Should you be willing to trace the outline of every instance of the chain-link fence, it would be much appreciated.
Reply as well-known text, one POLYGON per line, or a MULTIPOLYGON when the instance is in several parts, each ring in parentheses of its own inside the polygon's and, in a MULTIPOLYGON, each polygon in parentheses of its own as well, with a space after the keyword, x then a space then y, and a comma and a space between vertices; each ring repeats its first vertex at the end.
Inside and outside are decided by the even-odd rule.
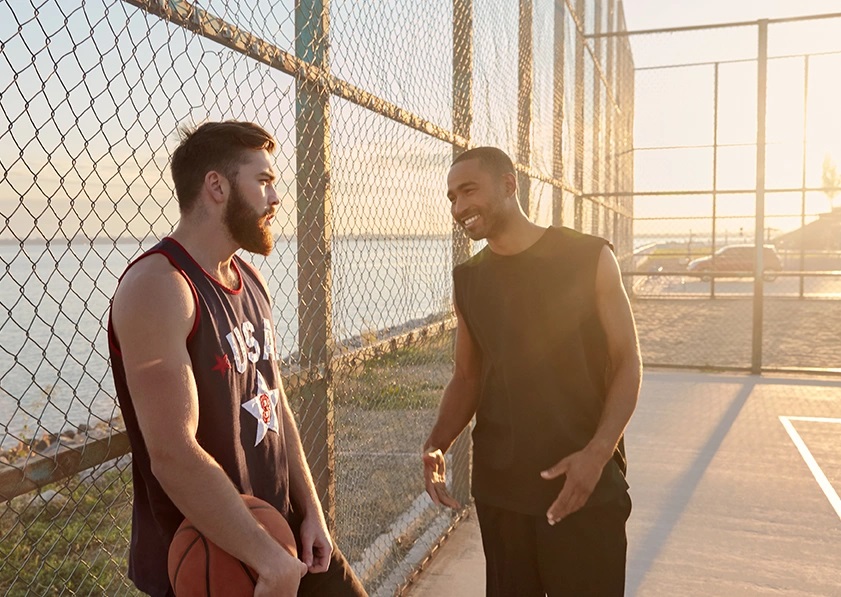
POLYGON ((841 15, 822 16, 619 34, 632 45, 635 62, 634 263, 625 272, 633 277, 634 305, 645 363, 654 365, 748 369, 756 372, 773 369, 837 369, 835 328, 841 321, 841 214, 836 198, 841 182, 835 166, 841 157, 841 115, 837 103, 837 74, 841 61, 841 15))
MULTIPOLYGON (((7 315, 0 324, 0 440, 0 592, 7 595, 135 595, 124 573, 131 517, 131 459, 109 371, 104 323, 117 279, 129 261, 170 231, 178 217, 167 162, 180 124, 230 118, 255 121, 277 135, 281 200, 277 246, 271 256, 254 260, 270 286, 285 382, 324 508, 338 543, 372 595, 400 593, 463 514, 435 509, 424 495, 419 453, 450 371, 452 346, 451 268, 476 250, 452 224, 445 195, 445 176, 453 155, 470 146, 494 144, 509 152, 517 164, 522 202, 533 219, 604 235, 613 241, 624 266, 631 264, 633 63, 627 38, 586 38, 583 33, 624 30, 621 3, 614 0, 436 0, 387 4, 333 0, 186 1, 182 0, 0 1, 0 166, 0 258, 0 302, 7 315)), ((449 455, 454 493, 465 503, 469 497, 470 443, 465 434, 449 455)))

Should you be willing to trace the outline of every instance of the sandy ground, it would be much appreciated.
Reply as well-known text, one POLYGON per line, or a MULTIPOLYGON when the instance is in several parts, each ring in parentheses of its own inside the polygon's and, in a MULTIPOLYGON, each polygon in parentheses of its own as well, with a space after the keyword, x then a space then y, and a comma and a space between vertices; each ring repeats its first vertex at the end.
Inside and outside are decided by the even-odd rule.
MULTIPOLYGON (((658 298, 634 300, 633 305, 644 361, 648 365, 663 365, 749 367, 751 362, 753 307, 751 298, 658 298)), ((841 300, 801 300, 786 298, 766 298, 763 315, 762 367, 827 368, 840 368, 838 332, 841 327, 841 300)))
POLYGON ((403 513, 424 490, 420 457, 420 448, 434 421, 435 410, 395 411, 368 411, 344 407, 337 412, 336 465, 337 540, 351 561, 356 561, 365 549, 403 513))
POLYGON ((413 504, 424 491, 420 455, 420 449, 434 422, 443 389, 452 372, 452 334, 448 333, 374 360, 357 369, 337 371, 334 377, 335 389, 336 516, 336 538, 352 563, 413 504))

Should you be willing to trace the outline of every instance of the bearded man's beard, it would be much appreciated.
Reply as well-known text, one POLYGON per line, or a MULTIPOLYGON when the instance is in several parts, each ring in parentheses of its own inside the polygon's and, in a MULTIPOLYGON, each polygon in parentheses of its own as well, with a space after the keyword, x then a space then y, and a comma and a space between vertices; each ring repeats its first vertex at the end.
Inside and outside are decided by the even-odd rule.
POLYGON ((270 227, 264 219, 268 216, 269 212, 260 213, 250 207, 243 197, 239 190, 238 186, 235 181, 231 186, 231 194, 225 210, 224 221, 233 240, 245 250, 266 256, 270 254, 274 245, 274 241, 270 227))

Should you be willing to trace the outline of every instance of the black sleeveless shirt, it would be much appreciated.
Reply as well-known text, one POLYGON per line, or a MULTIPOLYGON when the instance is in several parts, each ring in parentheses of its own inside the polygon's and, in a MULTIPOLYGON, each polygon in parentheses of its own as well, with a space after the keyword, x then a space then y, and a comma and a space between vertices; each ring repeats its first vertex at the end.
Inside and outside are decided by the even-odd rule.
MULTIPOLYGON (((454 270, 455 299, 470 333, 482 355, 480 398, 473 435, 474 444, 473 495, 479 501, 524 514, 543 516, 562 488, 563 478, 546 482, 539 474, 571 453, 582 450, 593 437, 601 417, 607 392, 608 356, 605 334, 596 310, 595 283, 600 251, 610 242, 563 227, 550 227, 533 246, 520 253, 508 256, 497 255, 487 247, 454 270)), ((608 464, 587 505, 618 499, 626 492, 624 448, 620 448, 608 464)))
MULTIPOLYGON (((241 280, 238 289, 228 288, 212 277, 174 239, 166 238, 131 264, 153 254, 163 254, 184 277, 192 288, 197 309, 194 326, 186 341, 197 386, 199 407, 197 441, 220 465, 241 493, 254 495, 272 504, 285 516, 289 516, 288 469, 281 409, 281 379, 269 296, 256 271, 236 255, 231 264, 241 280)), ((120 349, 109 319, 109 346, 116 391, 132 449, 134 496, 129 576, 141 590, 155 596, 171 595, 167 572, 167 551, 173 535, 184 517, 168 497, 153 474, 145 441, 140 431, 128 387, 120 349)))

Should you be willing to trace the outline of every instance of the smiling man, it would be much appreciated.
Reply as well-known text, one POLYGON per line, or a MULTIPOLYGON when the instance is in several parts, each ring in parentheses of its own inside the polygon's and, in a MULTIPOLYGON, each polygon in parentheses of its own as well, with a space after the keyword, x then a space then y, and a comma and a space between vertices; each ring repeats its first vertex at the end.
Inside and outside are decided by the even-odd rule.
POLYGON ((254 596, 290 597, 297 595, 365 596, 365 592, 330 537, 292 415, 282 387, 269 292, 259 272, 235 254, 239 249, 268 256, 274 244, 271 226, 279 202, 272 156, 276 143, 270 134, 251 122, 211 122, 183 132, 181 143, 173 154, 171 167, 181 218, 174 232, 130 264, 120 281, 112 303, 109 325, 109 342, 115 386, 132 448, 134 499, 129 575, 140 590, 156 597, 173 596, 167 573, 167 552, 175 531, 185 516, 213 542, 254 569, 259 575, 254 596), (290 555, 255 521, 239 494, 251 494, 272 504, 288 519, 299 544, 300 561, 290 555))
POLYGON ((543 228, 529 221, 519 205, 515 169, 509 157, 498 148, 480 147, 462 153, 452 164, 447 180, 452 216, 473 240, 487 239, 487 247, 453 270, 457 322, 454 375, 445 390, 435 424, 422 451, 427 492, 435 503, 458 508, 446 487, 444 454, 475 415, 472 489, 486 557, 487 595, 508 597, 577 596, 621 597, 624 593, 626 542, 625 526, 630 510, 622 435, 636 405, 641 381, 641 363, 634 321, 610 242, 566 228, 543 228))

